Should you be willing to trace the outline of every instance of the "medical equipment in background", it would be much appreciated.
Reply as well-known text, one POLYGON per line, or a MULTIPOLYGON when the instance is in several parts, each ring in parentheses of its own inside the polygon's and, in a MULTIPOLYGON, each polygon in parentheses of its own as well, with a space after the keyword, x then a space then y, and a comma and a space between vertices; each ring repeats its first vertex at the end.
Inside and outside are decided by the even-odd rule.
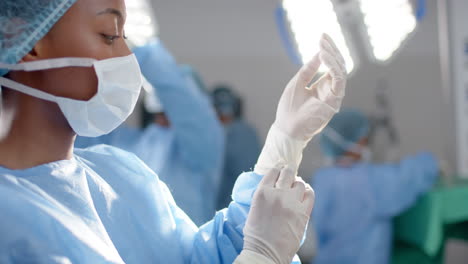
POLYGON ((456 169, 459 176, 463 178, 468 178, 468 27, 466 27, 468 20, 466 13, 468 9, 468 2, 465 0, 438 0, 440 53, 441 69, 443 85, 443 97, 447 112, 444 116, 449 118, 444 119, 442 125, 446 130, 446 134, 455 136, 447 138, 446 150, 446 154, 451 162, 450 166, 456 169))
POLYGON ((393 121, 391 100, 389 99, 390 93, 390 88, 388 87, 388 83, 385 79, 381 79, 378 83, 375 92, 376 107, 371 116, 370 115, 371 123, 370 145, 373 151, 373 161, 378 162, 394 162, 398 160, 400 139, 396 128, 393 121))
MULTIPOLYGON (((333 0, 311 1, 282 0, 275 12, 276 20, 279 32, 288 53, 294 63, 300 64, 308 60, 319 51, 316 43, 324 31, 337 41, 337 46, 344 55, 347 66, 348 74, 358 67, 363 57, 372 63, 387 63, 393 57, 416 28, 417 22, 425 17, 426 9, 426 0, 389 0, 385 1, 365 0, 333 0)), ((326 70, 322 66, 321 71, 326 70)))

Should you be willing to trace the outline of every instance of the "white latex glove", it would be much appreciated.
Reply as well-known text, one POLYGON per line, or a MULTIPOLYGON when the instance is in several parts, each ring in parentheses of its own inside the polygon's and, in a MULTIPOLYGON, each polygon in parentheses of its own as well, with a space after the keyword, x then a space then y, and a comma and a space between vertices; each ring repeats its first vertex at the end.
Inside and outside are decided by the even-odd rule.
POLYGON ((249 263, 267 263, 286 264, 291 263, 300 246, 313 206, 315 197, 312 188, 299 177, 295 177, 296 171, 287 168, 282 170, 271 169, 264 177, 254 195, 250 210, 244 230, 244 245, 243 250, 234 263, 238 264, 249 263))
POLYGON ((324 34, 320 42, 320 51, 309 63, 305 64, 287 85, 280 99, 277 110, 275 122, 270 129, 266 142, 255 168, 256 173, 263 175, 271 168, 280 168, 288 166, 296 170, 301 162, 303 150, 312 137, 322 131, 334 115, 339 111, 345 92, 347 74, 344 59, 334 43, 328 35, 324 34), (329 72, 324 75, 308 88, 308 84, 313 80, 322 62, 329 68, 329 72))

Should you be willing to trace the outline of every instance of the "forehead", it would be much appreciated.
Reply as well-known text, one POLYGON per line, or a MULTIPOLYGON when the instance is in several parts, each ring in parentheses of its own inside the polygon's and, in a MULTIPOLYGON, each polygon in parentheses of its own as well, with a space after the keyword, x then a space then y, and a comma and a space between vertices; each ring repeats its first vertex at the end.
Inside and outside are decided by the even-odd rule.
MULTIPOLYGON (((87 12, 90 14, 96 15, 105 11, 110 11, 112 10, 120 12, 125 18, 126 14, 126 9, 125 0, 78 0, 76 3, 77 7, 82 10, 87 12)), ((111 14, 115 14, 118 12, 107 12, 111 14)))

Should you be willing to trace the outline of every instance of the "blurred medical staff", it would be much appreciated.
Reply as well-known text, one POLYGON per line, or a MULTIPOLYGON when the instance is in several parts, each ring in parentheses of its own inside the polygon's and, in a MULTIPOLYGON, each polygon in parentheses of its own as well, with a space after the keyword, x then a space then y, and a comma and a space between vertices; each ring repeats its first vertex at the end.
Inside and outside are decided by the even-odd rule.
POLYGON ((318 252, 313 264, 362 264, 389 263, 391 250, 392 236, 392 218, 400 214, 414 203, 418 197, 429 190, 436 180, 439 169, 437 159, 431 153, 421 153, 417 155, 408 157, 395 164, 372 164, 370 152, 367 145, 369 133, 369 122, 363 113, 355 110, 343 110, 332 119, 320 138, 320 144, 323 154, 333 162, 332 166, 326 167, 317 171, 313 178, 313 185, 317 197, 312 219, 317 233, 318 241, 318 252))
POLYGON ((254 166, 261 149, 257 134, 255 130, 243 117, 242 101, 240 97, 235 94, 228 86, 217 86, 212 93, 213 101, 214 105, 219 117, 225 128, 226 139, 226 143, 224 159, 224 166, 222 179, 220 189, 217 208, 224 208, 232 201, 231 192, 238 174, 246 171, 250 171, 254 166))
POLYGON ((96 138, 78 137, 75 146, 81 148, 99 144, 105 144, 115 146, 135 154, 157 173, 168 186, 172 193, 176 202, 192 219, 198 226, 213 217, 219 188, 222 166, 222 157, 224 149, 224 136, 222 128, 208 97, 203 91, 201 81, 195 79, 191 71, 186 66, 180 67, 173 57, 160 41, 155 39, 147 45, 134 50, 137 59, 144 75, 148 81, 144 85, 147 91, 144 101, 145 109, 154 115, 153 122, 143 129, 136 129, 125 126, 120 127, 108 135, 96 138))

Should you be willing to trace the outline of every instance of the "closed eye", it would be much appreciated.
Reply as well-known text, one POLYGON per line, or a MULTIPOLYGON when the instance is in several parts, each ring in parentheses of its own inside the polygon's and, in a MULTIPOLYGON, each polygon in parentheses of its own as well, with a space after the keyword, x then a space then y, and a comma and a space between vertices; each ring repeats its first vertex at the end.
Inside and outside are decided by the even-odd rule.
POLYGON ((115 40, 121 38, 121 36, 117 35, 113 35, 101 34, 102 38, 103 37, 107 44, 111 45, 114 44, 115 40))

